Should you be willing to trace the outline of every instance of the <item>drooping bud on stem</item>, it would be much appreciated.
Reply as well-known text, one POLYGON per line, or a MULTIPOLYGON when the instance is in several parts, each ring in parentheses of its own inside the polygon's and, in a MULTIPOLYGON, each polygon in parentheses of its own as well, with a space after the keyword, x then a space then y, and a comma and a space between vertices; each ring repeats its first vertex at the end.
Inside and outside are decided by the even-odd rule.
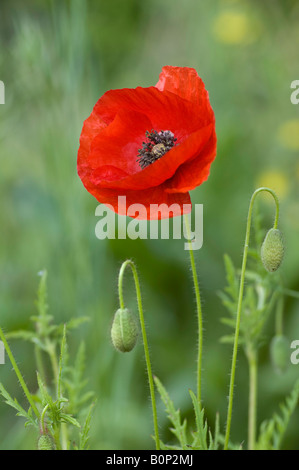
POLYGON ((113 322, 111 330, 111 336, 112 342, 114 346, 118 351, 123 352, 129 352, 133 349, 136 344, 138 336, 138 324, 136 319, 134 315, 126 308, 121 308, 116 311, 113 322))
POLYGON ((261 258, 264 266, 267 271, 272 272, 276 271, 280 266, 282 262, 284 254, 284 247, 282 233, 277 229, 272 228, 268 232, 264 240, 261 250, 261 258))
POLYGON ((56 449, 55 444, 52 437, 48 434, 42 434, 39 438, 37 446, 38 446, 38 450, 54 450, 56 449))

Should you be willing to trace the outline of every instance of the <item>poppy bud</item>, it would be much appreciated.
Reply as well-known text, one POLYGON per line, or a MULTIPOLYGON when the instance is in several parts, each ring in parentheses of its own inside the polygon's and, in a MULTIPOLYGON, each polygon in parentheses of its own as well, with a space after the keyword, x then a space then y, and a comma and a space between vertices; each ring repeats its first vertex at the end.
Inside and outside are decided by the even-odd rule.
POLYGON ((55 450, 55 444, 51 436, 47 434, 43 434, 39 437, 38 444, 38 450, 55 450))
POLYGON ((286 371, 289 361, 289 352, 290 348, 289 343, 286 337, 282 335, 277 335, 273 337, 270 346, 270 350, 271 358, 273 366, 278 373, 282 373, 286 371))
POLYGON ((113 322, 111 330, 111 334, 112 342, 114 346, 118 351, 123 352, 127 352, 131 351, 134 347, 137 341, 138 335, 138 325, 135 316, 126 308, 121 308, 116 311, 113 322))
POLYGON ((278 269, 282 262, 284 254, 284 248, 282 235, 280 230, 272 228, 268 232, 264 240, 261 250, 261 258, 264 266, 267 271, 272 272, 276 271, 278 269))

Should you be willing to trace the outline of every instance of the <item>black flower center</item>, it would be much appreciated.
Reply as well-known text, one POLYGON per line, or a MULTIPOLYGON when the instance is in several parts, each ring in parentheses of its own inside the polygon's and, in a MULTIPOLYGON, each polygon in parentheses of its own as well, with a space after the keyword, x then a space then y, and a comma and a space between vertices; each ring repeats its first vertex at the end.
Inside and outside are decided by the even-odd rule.
POLYGON ((155 161, 159 159, 172 148, 177 140, 172 132, 168 130, 158 132, 154 130, 150 131, 152 132, 146 131, 145 135, 147 139, 142 145, 142 148, 138 150, 137 161, 142 169, 153 163, 155 161))

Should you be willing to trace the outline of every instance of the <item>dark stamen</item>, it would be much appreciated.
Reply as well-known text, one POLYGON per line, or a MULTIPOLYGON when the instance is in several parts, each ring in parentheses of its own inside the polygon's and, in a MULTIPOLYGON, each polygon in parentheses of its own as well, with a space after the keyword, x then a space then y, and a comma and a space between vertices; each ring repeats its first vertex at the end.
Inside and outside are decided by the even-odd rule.
POLYGON ((177 140, 172 132, 168 130, 158 132, 154 130, 150 131, 152 132, 146 131, 145 136, 146 134, 147 141, 143 142, 142 148, 138 150, 138 156, 137 161, 142 169, 153 163, 155 161, 159 159, 172 148, 177 140))

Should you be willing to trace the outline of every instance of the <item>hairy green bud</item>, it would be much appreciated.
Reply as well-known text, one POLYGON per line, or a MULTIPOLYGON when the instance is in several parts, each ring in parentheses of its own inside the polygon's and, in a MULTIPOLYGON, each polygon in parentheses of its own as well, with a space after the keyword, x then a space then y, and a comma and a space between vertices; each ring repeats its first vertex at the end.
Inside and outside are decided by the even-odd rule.
POLYGON ((55 450, 55 444, 51 436, 47 434, 43 434, 39 437, 38 444, 38 450, 55 450))
POLYGON ((275 335, 272 339, 270 346, 271 359, 273 366, 278 373, 282 373, 286 371, 290 358, 290 346, 288 341, 286 337, 282 335, 275 335))
POLYGON ((264 266, 267 271, 272 272, 276 271, 280 266, 282 262, 284 254, 284 249, 283 238, 280 230, 272 228, 268 232, 264 240, 261 250, 261 258, 264 266))
POLYGON ((112 342, 114 346, 118 351, 123 352, 129 352, 133 349, 136 344, 138 336, 138 326, 137 321, 134 315, 126 308, 122 309, 121 308, 116 311, 113 322, 111 330, 111 336, 112 342))

